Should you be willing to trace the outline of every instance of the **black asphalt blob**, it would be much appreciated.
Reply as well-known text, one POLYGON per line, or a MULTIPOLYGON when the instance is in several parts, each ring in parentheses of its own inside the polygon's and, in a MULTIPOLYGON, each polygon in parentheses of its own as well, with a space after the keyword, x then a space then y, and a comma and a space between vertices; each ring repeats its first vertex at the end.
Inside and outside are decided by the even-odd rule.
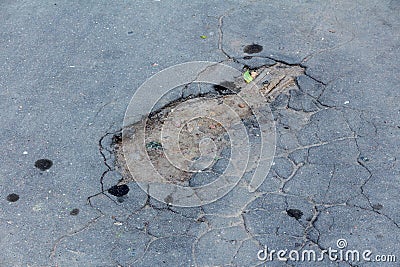
POLYGON ((10 194, 9 194, 6 199, 10 202, 15 202, 19 200, 19 195, 14 193, 10 194))
POLYGON ((70 211, 70 215, 71 215, 75 216, 79 214, 80 210, 77 208, 75 208, 70 211))
POLYGON ((263 50, 263 46, 256 44, 252 44, 250 45, 246 45, 243 50, 243 52, 249 54, 253 54, 261 52, 263 50))
POLYGON ((115 185, 108 189, 108 193, 112 195, 117 197, 121 197, 129 193, 129 187, 125 184, 122 185, 115 185))
POLYGON ((41 170, 42 171, 44 171, 50 169, 52 167, 53 163, 51 160, 47 159, 40 159, 35 162, 35 167, 41 170))
POLYGON ((294 217, 297 221, 298 220, 302 217, 303 213, 301 210, 295 209, 289 209, 288 211, 287 209, 287 213, 290 217, 294 217))

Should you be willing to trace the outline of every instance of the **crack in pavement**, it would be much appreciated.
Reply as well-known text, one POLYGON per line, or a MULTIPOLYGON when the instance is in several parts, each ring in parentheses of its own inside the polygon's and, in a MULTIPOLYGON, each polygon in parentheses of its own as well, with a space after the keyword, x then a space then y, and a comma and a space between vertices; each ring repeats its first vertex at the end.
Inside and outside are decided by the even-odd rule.
MULTIPOLYGON (((67 233, 63 235, 56 239, 56 240, 53 244, 52 248, 50 252, 49 257, 50 262, 54 262, 54 258, 57 250, 58 245, 66 238, 76 235, 86 230, 92 226, 94 224, 101 218, 106 215, 101 213, 100 215, 94 218, 81 227, 77 229, 67 233)), ((54 266, 58 266, 56 262, 54 266)))
MULTIPOLYGON (((374 206, 366 193, 364 187, 365 189, 366 184, 373 178, 373 174, 372 172, 364 162, 360 159, 362 155, 361 149, 358 141, 358 137, 360 137, 360 136, 350 125, 350 123, 346 117, 342 113, 344 120, 345 118, 346 123, 349 128, 357 138, 356 137, 355 140, 355 144, 358 151, 357 159, 356 161, 358 165, 362 167, 368 172, 369 176, 365 180, 361 186, 360 185, 361 194, 367 201, 370 207, 370 209, 365 208, 357 205, 353 205, 347 204, 350 206, 352 206, 378 214, 385 217, 391 222, 398 228, 400 228, 400 224, 393 219, 389 216, 375 209, 374 206)), ((371 122, 374 128, 375 135, 377 135, 377 127, 375 124, 371 122)), ((361 112, 360 117, 362 120, 366 120, 363 118, 361 118, 362 114, 361 112)), ((353 199, 357 197, 358 195, 351 198, 353 199)), ((348 202, 351 200, 350 198, 348 202)))
POLYGON ((218 49, 229 59, 233 59, 224 51, 223 46, 223 29, 222 31, 223 23, 223 18, 227 15, 225 14, 223 15, 221 15, 218 19, 218 30, 219 34, 218 43, 218 49))

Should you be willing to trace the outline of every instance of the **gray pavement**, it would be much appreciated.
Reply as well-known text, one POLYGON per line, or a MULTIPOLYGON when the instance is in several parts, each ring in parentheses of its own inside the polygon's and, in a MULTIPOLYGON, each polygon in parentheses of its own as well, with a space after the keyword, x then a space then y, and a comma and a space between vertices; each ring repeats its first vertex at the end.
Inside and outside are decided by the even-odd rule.
MULTIPOLYGON (((2 149, 0 153, 0 266, 292 266, 399 266, 400 258, 400 107, 400 1, 395 1, 166 1, 1 1, 0 6, 0 142, 2 149), (202 207, 183 208, 166 205, 149 196, 133 182, 128 183, 129 193, 119 198, 106 191, 123 177, 114 167, 115 157, 111 151, 113 135, 121 130, 125 111, 135 90, 155 73, 177 64, 196 60, 222 62, 242 70, 245 65, 254 68, 279 62, 303 66, 306 73, 295 80, 298 87, 276 97, 270 105, 275 121, 277 136, 274 163, 263 184, 253 194, 240 184, 223 198, 202 207), (293 260, 279 261, 275 252, 273 261, 264 258, 266 245, 270 256, 272 250, 302 251, 315 251, 318 257, 326 249, 356 250, 361 252, 372 250, 371 261, 331 260, 327 256, 321 261, 293 260), (246 45, 261 45, 263 50, 251 51, 246 45)), ((199 177, 190 183, 203 183, 199 177)))

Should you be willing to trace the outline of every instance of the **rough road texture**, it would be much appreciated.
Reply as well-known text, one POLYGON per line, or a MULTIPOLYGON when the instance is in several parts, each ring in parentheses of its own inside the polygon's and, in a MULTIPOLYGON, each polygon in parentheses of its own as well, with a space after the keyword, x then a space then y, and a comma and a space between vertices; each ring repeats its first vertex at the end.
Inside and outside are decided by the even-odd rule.
MULTIPOLYGON (((0 4, 1 67, 0 72, 1 133, 0 208, 0 266, 263 266, 267 263, 257 260, 257 252, 266 245, 272 249, 313 249, 317 251, 336 246, 336 241, 341 238, 347 239, 349 249, 372 250, 374 254, 397 255, 397 263, 359 263, 322 261, 314 266, 398 266, 400 254, 399 175, 400 98, 399 61, 400 3, 393 1, 324 1, 310 2, 278 1, 231 1, 220 3, 148 1, 129 3, 74 2, 45 4, 35 1, 24 3, 7 1, 0 4), (155 201, 133 183, 129 183, 129 193, 119 198, 106 192, 122 178, 113 163, 112 139, 121 126, 125 109, 135 89, 147 78, 162 69, 182 62, 204 60, 225 62, 240 69, 246 66, 252 68, 279 63, 302 65, 306 72, 295 80, 299 90, 292 90, 273 99, 271 105, 278 132, 277 149, 273 167, 262 186, 253 194, 240 185, 217 202, 197 208, 175 208, 155 201), (34 163, 40 159, 50 159, 54 164, 46 166, 34 163), (255 43, 264 48, 247 47, 255 43)), ((267 266, 309 266, 315 263, 273 261, 267 266)))

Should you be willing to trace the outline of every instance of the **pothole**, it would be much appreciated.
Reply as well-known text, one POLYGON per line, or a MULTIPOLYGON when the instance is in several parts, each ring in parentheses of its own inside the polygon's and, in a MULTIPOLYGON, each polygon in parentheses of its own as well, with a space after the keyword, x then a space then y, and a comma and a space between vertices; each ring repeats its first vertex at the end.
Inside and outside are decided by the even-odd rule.
MULTIPOLYGON (((196 118, 184 125, 182 125, 179 117, 171 119, 171 114, 181 111, 181 104, 184 103, 194 112, 191 116, 196 117, 197 110, 204 107, 202 104, 206 98, 209 102, 210 113, 220 117, 226 117, 225 110, 220 108, 223 103, 233 108, 244 122, 251 120, 253 114, 249 106, 241 99, 235 96, 234 92, 240 92, 246 85, 242 77, 238 77, 234 82, 227 82, 214 86, 218 94, 208 92, 202 95, 198 95, 179 99, 163 107, 147 117, 145 128, 146 135, 145 140, 146 151, 154 167, 169 181, 175 183, 179 183, 187 181, 192 177, 197 168, 192 168, 192 171, 183 171, 170 164, 160 141, 161 130, 166 123, 173 124, 173 126, 181 129, 179 139, 179 148, 185 157, 192 160, 196 158, 200 157, 199 147, 200 141, 207 137, 213 140, 216 145, 216 156, 212 159, 210 164, 200 170, 210 169, 220 159, 225 157, 220 154, 222 150, 227 147, 230 139, 225 136, 226 132, 223 126, 219 122, 211 120, 207 118, 196 118)), ((279 63, 272 66, 264 66, 258 69, 250 70, 257 79, 259 89, 265 98, 264 100, 266 105, 281 93, 287 93, 291 89, 298 89, 295 81, 296 77, 304 74, 304 68, 297 65, 290 65, 279 63)), ((114 150, 116 157, 116 166, 123 176, 122 184, 134 180, 128 169, 125 162, 121 134, 114 136, 114 150)), ((143 121, 129 126, 127 130, 137 133, 142 131, 143 121)), ((230 123, 224 127, 233 126, 232 118, 226 118, 230 123)), ((186 169, 190 170, 192 166, 188 165, 186 169)), ((129 139, 125 139, 124 142, 129 142, 129 139)), ((250 127, 257 127, 255 124, 250 127)), ((146 172, 142 170, 144 176, 146 172)))
MULTIPOLYGON (((246 172, 254 172, 258 165, 254 156, 261 149, 263 141, 260 135, 275 131, 272 118, 259 120, 255 113, 266 113, 270 102, 280 94, 288 94, 289 90, 297 89, 296 78, 304 74, 304 68, 298 65, 290 65, 281 63, 248 70, 254 80, 251 84, 246 83, 241 74, 230 81, 223 81, 216 85, 208 85, 204 83, 193 83, 183 86, 179 94, 171 101, 161 98, 154 109, 143 119, 124 126, 123 132, 113 136, 112 151, 115 157, 115 169, 121 174, 122 178, 116 186, 120 186, 135 181, 140 184, 148 183, 176 185, 182 187, 200 187, 215 182, 228 167, 232 169, 220 184, 221 187, 232 184, 232 180, 246 172), (243 166, 242 161, 243 157, 232 157, 243 152, 234 147, 248 148, 249 160, 247 166, 242 173, 235 170, 239 165, 243 166), (194 86, 209 88, 183 96, 183 92, 194 86), (245 135, 235 135, 244 129, 245 135), (267 123, 269 127, 262 127, 267 123)), ((266 164, 272 162, 274 139, 271 134, 271 140, 267 142, 270 150, 268 160, 259 164, 266 164)), ((160 201, 175 202, 177 197, 171 193, 164 195, 160 201)), ((200 199, 209 193, 199 191, 190 193, 200 199)), ((268 172, 269 168, 264 168, 264 172, 268 172)), ((260 173, 265 177, 268 173, 260 173)))

